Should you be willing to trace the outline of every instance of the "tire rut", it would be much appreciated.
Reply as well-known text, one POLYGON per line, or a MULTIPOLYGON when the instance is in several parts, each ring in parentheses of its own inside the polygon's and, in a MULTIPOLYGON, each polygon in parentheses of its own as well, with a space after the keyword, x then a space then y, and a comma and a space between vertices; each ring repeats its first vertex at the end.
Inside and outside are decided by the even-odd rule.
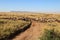
POLYGON ((41 29, 41 24, 39 22, 33 21, 30 28, 28 29, 24 32, 18 35, 13 39, 11 40, 37 40, 40 35, 41 31, 40 33, 41 29))

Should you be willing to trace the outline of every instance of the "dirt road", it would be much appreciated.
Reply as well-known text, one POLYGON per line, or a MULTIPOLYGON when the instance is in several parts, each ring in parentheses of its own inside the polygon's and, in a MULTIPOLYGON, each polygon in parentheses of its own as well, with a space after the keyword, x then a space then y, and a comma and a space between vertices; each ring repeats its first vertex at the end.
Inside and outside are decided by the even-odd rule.
POLYGON ((38 22, 34 21, 33 20, 31 27, 24 32, 16 36, 13 40, 38 40, 39 35, 40 37, 41 31, 42 26, 40 25, 43 25, 38 22))

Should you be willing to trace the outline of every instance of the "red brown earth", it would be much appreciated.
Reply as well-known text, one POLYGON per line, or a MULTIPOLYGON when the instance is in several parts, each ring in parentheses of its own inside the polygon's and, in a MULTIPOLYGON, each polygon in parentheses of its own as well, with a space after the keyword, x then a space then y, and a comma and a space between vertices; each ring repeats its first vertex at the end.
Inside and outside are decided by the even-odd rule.
POLYGON ((34 21, 33 21, 30 28, 28 29, 24 32, 18 35, 14 38, 11 40, 38 40, 41 34, 41 30, 43 25, 42 24, 42 23, 34 21))

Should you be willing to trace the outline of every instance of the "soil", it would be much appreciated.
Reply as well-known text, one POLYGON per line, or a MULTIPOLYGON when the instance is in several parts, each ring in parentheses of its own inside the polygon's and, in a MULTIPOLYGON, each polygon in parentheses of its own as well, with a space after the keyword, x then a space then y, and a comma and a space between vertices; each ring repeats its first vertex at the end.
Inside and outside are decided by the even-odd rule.
POLYGON ((22 33, 21 33, 11 40, 39 40, 40 34, 41 36, 41 33, 42 25, 41 27, 42 23, 36 21, 32 21, 31 27, 22 33))

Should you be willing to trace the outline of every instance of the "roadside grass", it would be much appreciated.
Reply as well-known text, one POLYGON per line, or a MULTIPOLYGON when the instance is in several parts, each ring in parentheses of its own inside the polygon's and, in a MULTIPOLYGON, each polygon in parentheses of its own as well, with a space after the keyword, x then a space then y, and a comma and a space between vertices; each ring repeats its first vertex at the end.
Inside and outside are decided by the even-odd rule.
POLYGON ((43 29, 42 28, 43 31, 41 32, 43 32, 41 36, 38 38, 41 40, 60 40, 60 23, 56 22, 53 22, 49 23, 42 24, 45 25, 43 29))
POLYGON ((14 32, 24 28, 25 26, 30 24, 30 22, 21 20, 15 20, 17 21, 5 19, 0 19, 0 39, 5 38, 14 33, 14 32))

